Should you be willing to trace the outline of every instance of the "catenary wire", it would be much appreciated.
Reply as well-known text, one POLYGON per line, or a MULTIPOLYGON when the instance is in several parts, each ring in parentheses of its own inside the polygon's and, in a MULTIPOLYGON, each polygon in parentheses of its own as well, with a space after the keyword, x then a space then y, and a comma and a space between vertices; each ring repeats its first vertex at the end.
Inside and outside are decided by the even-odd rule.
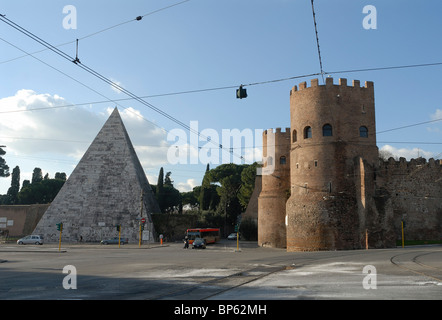
MULTIPOLYGON (((158 108, 147 102, 141 97, 135 95, 100 74, 92 69, 80 63, 75 63, 88 72, 109 84, 116 89, 127 94, 132 98, 129 99, 134 99, 145 105, 169 119, 175 122, 181 126, 192 132, 191 128, 177 119, 164 112, 158 108)), ((428 63, 426 64, 419 64, 411 65, 395 66, 376 68, 356 69, 352 70, 328 72, 324 72, 321 66, 321 73, 317 73, 280 79, 251 83, 242 86, 249 86, 289 80, 293 79, 326 74, 331 74, 352 72, 375 71, 393 69, 424 67, 442 65, 442 63, 428 63)), ((14 28, 38 42, 67 60, 75 62, 71 57, 62 51, 57 49, 42 39, 36 36, 30 32, 14 23, 8 19, 6 19, 4 15, 1 15, 2 20, 14 28)), ((190 93, 217 90, 236 88, 238 86, 228 86, 226 87, 221 87, 186 91, 150 96, 149 97, 190 93)), ((387 130, 378 132, 376 133, 381 133, 431 122, 440 121, 440 119, 434 120, 397 128, 387 130)), ((187 0, 174 5, 177 5, 191 0, 187 0)), ((193 132, 200 136, 202 135, 198 132, 193 132)), ((109 101, 115 102, 116 100, 109 99, 109 101)), ((241 155, 240 159, 244 159, 241 155)), ((217 146, 222 148, 222 145, 217 146)), ((319 42, 318 44, 318 51, 319 49, 319 42)))
MULTIPOLYGON (((190 132, 195 134, 200 137, 210 142, 212 142, 209 138, 204 136, 198 131, 193 129, 189 126, 181 121, 177 119, 136 95, 107 78, 91 68, 86 66, 59 49, 53 46, 44 40, 40 38, 31 32, 8 19, 4 15, 0 15, 0 20, 6 23, 18 31, 24 34, 49 49, 63 58, 74 63, 82 69, 101 80, 127 95, 137 101, 155 111, 161 115, 181 126, 190 132)), ((244 156, 234 154, 232 150, 229 148, 232 155, 237 157, 242 160, 244 160, 244 156)), ((217 146, 221 149, 225 149, 221 143, 217 146)), ((97 92, 96 90, 93 91, 97 92)))
POLYGON ((317 46, 318 54, 320 69, 320 73, 323 81, 324 83, 324 73, 322 61, 321 53, 320 49, 318 31, 317 27, 316 16, 314 6, 314 0, 311 0, 312 11, 313 17, 314 26, 316 38, 316 42, 317 46))
MULTIPOLYGON (((0 111, 0 113, 9 113, 24 112, 44 110, 60 108, 71 107, 94 104, 112 102, 117 104, 123 108, 128 109, 116 102, 130 100, 134 98, 117 99, 113 99, 108 98, 95 90, 58 69, 35 57, 31 54, 28 54, 34 58, 44 64, 52 68, 68 77, 100 95, 108 100, 102 101, 98 101, 57 106, 20 110, 0 111)), ((160 94, 148 96, 144 96, 140 98, 145 98, 179 94, 199 92, 203 91, 220 90, 228 88, 235 88, 238 86, 228 86, 226 87, 222 87, 205 89, 185 91, 172 93, 160 94)), ((434 122, 441 121, 442 119, 433 119, 435 120, 426 121, 399 127, 376 132, 378 134, 387 132, 411 127, 434 122)), ((303 75, 301 76, 296 76, 282 79, 251 83, 247 85, 254 85, 263 84, 271 82, 284 81, 289 79, 293 79, 306 77, 311 75, 303 75)), ((387 142, 390 143, 403 143, 426 144, 437 144, 439 143, 423 142, 387 142)), ((25 51, 4 39, 0 38, 3 41, 17 49, 25 53, 25 51)), ((136 115, 141 117, 144 120, 153 124, 157 126, 156 124, 148 120, 136 113, 136 115)), ((160 127, 160 129, 168 131, 160 127)), ((378 143, 384 143, 383 141, 378 143)))
MULTIPOLYGON (((106 102, 110 102, 114 103, 122 108, 128 110, 126 111, 131 112, 138 117, 142 118, 143 120, 152 124, 167 132, 164 128, 159 127, 158 125, 151 121, 143 117, 139 114, 135 112, 132 112, 130 108, 125 107, 120 104, 115 100, 109 98, 91 87, 80 81, 72 77, 66 73, 60 70, 40 59, 31 54, 28 54, 38 61, 52 69, 62 74, 67 77, 83 86, 99 95, 108 100, 100 102, 102 103, 106 102)), ((10 45, 20 51, 25 53, 27 52, 17 46, 6 40, 0 37, 0 40, 10 45)), ((40 109, 44 109, 44 110, 52 108, 58 108, 72 106, 76 106, 75 105, 68 105, 52 107, 39 108, 33 109, 29 109, 29 111, 35 111, 40 109)), ((18 112, 22 110, 16 110, 12 112, 18 112)), ((0 113, 6 113, 5 111, 0 113)))
MULTIPOLYGON (((55 47, 59 47, 74 43, 79 40, 81 40, 89 38, 96 35, 107 31, 132 22, 141 20, 145 17, 159 12, 182 4, 190 1, 192 0, 186 0, 155 10, 147 13, 136 17, 136 18, 131 19, 114 25, 81 37, 76 40, 71 41, 60 44, 55 46, 55 47)), ((24 55, 0 62, 0 64, 2 64, 14 61, 28 56, 31 55, 43 52, 50 49, 47 48, 42 50, 41 50, 30 53, 24 55)))

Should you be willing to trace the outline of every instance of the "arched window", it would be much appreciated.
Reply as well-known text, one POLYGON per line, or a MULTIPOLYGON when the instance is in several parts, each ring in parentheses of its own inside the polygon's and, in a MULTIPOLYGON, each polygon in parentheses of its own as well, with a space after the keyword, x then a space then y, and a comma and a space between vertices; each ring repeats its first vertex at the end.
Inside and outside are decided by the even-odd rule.
POLYGON ((285 165, 286 163, 286 157, 285 156, 281 156, 280 159, 280 163, 281 165, 285 165))
POLYGON ((304 128, 304 139, 307 139, 312 138, 312 130, 310 126, 308 126, 304 128))
POLYGON ((322 129, 323 129, 323 136, 330 136, 334 135, 332 133, 332 126, 329 124, 325 124, 322 129))
POLYGON ((359 131, 360 137, 367 138, 368 138, 368 128, 365 126, 361 126, 359 129, 359 131))
POLYGON ((297 140, 297 131, 295 130, 293 130, 292 137, 292 142, 296 142, 297 140))

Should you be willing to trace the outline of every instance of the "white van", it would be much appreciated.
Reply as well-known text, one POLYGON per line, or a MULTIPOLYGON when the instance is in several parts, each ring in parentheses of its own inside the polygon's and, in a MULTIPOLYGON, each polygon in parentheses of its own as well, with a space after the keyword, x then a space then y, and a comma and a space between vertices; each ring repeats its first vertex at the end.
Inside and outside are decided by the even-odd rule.
POLYGON ((42 245, 43 243, 43 237, 42 237, 39 235, 30 235, 28 236, 27 236, 18 240, 17 239, 17 244, 21 245, 22 244, 35 244, 42 245))

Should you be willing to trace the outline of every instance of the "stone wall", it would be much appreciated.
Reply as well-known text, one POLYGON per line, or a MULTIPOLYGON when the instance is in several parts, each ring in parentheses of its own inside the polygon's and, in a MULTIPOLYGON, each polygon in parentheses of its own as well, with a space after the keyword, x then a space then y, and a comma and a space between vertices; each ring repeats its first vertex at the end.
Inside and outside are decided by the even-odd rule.
POLYGON ((401 221, 405 221, 405 227, 404 231, 406 240, 438 240, 442 239, 442 161, 431 159, 427 160, 422 158, 407 161, 402 157, 398 162, 391 158, 388 161, 382 162, 379 169, 376 173, 377 187, 386 191, 386 196, 391 202, 394 215, 394 228, 397 239, 401 239, 401 221))
POLYGON ((49 204, 37 204, 33 205, 16 205, 0 206, 0 231, 3 235, 7 235, 10 237, 20 237, 31 234, 34 230, 36 226, 45 212, 49 206, 49 204))
POLYGON ((155 228, 157 234, 157 238, 161 233, 163 236, 165 241, 172 242, 177 241, 181 241, 185 236, 187 229, 197 227, 198 219, 198 214, 179 214, 161 213, 159 214, 153 214, 152 217, 155 228))

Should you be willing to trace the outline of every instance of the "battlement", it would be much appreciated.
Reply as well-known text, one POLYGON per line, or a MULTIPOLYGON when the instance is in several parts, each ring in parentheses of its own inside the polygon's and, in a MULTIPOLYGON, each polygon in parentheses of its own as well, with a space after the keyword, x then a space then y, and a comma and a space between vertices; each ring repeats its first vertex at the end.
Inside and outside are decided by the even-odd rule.
POLYGON ((406 170, 426 167, 431 168, 438 168, 442 169, 442 160, 438 159, 430 158, 427 162, 427 159, 423 158, 412 159, 409 161, 402 157, 398 161, 391 157, 386 161, 381 160, 381 167, 385 168, 383 170, 394 169, 406 170))
POLYGON ((269 134, 273 134, 280 135, 278 134, 286 135, 290 136, 290 128, 286 127, 284 132, 281 128, 275 128, 275 132, 273 129, 273 128, 268 129, 263 132, 263 136, 269 134))
MULTIPOLYGON (((339 83, 338 85, 334 85, 334 83, 333 78, 329 77, 325 79, 325 85, 319 85, 319 80, 317 79, 311 79, 310 83, 310 88, 319 87, 323 87, 327 88, 335 86, 339 86, 345 88, 351 88, 370 89, 374 90, 374 85, 372 81, 365 81, 365 85, 361 88, 360 81, 361 80, 353 80, 352 82, 352 86, 348 86, 347 79, 345 78, 341 78, 339 79, 339 83)), ((294 93, 295 92, 303 90, 308 89, 307 83, 306 81, 299 83, 299 87, 295 85, 290 92, 290 94, 294 93)))

